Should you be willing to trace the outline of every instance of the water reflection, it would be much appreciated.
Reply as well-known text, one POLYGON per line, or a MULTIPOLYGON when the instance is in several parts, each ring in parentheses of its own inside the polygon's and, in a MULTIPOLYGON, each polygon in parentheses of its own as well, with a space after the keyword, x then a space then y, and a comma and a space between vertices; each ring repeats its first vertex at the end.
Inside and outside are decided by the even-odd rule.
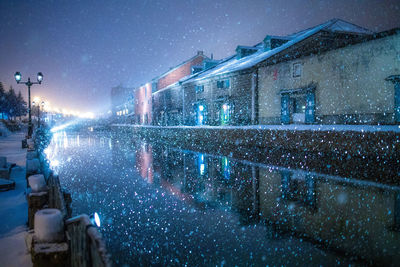
POLYGON ((65 186, 73 192, 74 204, 77 211, 89 213, 102 207, 101 216, 106 218, 106 227, 102 230, 118 265, 124 263, 175 265, 252 264, 258 265, 273 264, 342 264, 349 261, 336 254, 329 254, 332 250, 341 252, 348 256, 357 256, 371 264, 395 264, 400 258, 400 188, 381 184, 354 180, 239 160, 227 156, 198 153, 126 138, 94 135, 76 136, 68 135, 54 136, 50 148, 62 163, 60 168, 65 186), (303 242, 303 239, 324 245, 328 252, 322 252, 312 244, 303 242), (295 234, 295 239, 283 233, 295 234), (78 174, 82 179, 76 179, 78 174))
POLYGON ((197 208, 218 207, 238 213, 241 223, 246 224, 262 221, 270 223, 282 230, 295 233, 326 245, 330 248, 350 254, 359 256, 377 263, 393 263, 393 258, 400 259, 400 192, 400 188, 336 177, 314 174, 299 170, 292 170, 240 161, 223 156, 210 155, 188 151, 177 150, 169 147, 157 147, 153 164, 159 167, 155 170, 162 180, 169 181, 175 188, 174 192, 178 191, 189 195, 197 208))

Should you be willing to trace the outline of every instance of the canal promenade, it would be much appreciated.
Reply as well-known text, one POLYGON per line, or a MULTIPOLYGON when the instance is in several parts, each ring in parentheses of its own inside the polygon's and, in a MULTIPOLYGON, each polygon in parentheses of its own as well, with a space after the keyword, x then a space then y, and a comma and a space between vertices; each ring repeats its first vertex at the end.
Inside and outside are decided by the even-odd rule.
POLYGON ((0 198, 0 223, 0 247, 1 257, 0 266, 14 267, 21 266, 32 266, 31 257, 25 244, 25 238, 28 229, 27 224, 28 206, 25 193, 26 183, 25 176, 26 154, 26 150, 21 148, 21 141, 24 137, 25 133, 20 132, 18 133, 13 133, 5 137, 0 137, 0 156, 6 156, 8 162, 17 164, 12 170, 10 178, 14 180, 16 184, 15 189, 7 191, 0 191, 0 198))

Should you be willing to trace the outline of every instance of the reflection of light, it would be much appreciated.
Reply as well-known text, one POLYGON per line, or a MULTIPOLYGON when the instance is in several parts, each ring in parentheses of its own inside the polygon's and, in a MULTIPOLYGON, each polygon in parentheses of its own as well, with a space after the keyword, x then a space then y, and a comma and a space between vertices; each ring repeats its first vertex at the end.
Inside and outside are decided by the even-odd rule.
POLYGON ((51 168, 56 167, 60 165, 59 161, 56 159, 52 160, 50 160, 50 166, 51 168))
POLYGON ((200 175, 204 175, 205 173, 205 166, 206 168, 204 161, 204 156, 203 154, 199 154, 198 156, 199 172, 200 175))
POLYGON ((225 105, 224 103, 223 108, 225 112, 228 108, 228 105, 226 104, 225 105))
POLYGON ((108 144, 110 149, 112 149, 112 143, 110 138, 108 144))
POLYGON ((200 105, 199 108, 200 111, 203 111, 204 110, 204 106, 202 105, 200 105))
POLYGON ((200 164, 200 175, 204 175, 205 171, 205 164, 200 164))
POLYGON ((78 123, 75 121, 71 121, 69 122, 68 122, 64 124, 54 127, 50 130, 53 133, 55 133, 64 129, 71 125, 76 124, 74 123, 78 123))
POLYGON ((68 148, 68 139, 65 132, 64 131, 63 145, 64 148, 68 148))
POLYGON ((46 156, 46 157, 50 156, 51 151, 49 147, 48 146, 45 150, 44 148, 44 152, 46 156))
POLYGON ((80 142, 79 135, 77 135, 77 146, 79 147, 80 146, 80 142))

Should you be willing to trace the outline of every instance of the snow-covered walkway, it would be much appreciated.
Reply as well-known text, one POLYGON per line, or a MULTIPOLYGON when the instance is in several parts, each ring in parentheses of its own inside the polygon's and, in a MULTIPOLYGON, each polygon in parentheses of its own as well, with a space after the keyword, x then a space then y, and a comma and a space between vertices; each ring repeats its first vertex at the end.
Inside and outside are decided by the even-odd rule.
POLYGON ((0 191, 0 266, 14 267, 25 266, 32 266, 30 255, 27 250, 25 243, 25 236, 27 232, 27 222, 28 206, 24 192, 26 187, 25 172, 25 168, 26 150, 21 148, 21 141, 24 137, 25 133, 17 133, 4 137, 0 137, 0 156, 6 156, 8 162, 16 163, 18 166, 12 169, 11 178, 16 182, 16 186, 14 190, 6 191, 0 191))

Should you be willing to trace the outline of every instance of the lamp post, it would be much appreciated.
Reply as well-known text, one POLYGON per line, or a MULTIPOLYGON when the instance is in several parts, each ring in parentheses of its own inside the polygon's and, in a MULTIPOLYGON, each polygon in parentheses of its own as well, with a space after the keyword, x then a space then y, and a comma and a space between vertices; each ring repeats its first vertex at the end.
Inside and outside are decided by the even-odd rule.
POLYGON ((42 113, 44 113, 44 109, 45 103, 46 102, 42 101, 40 106, 39 107, 39 119, 38 117, 39 121, 39 124, 38 122, 40 128, 40 121, 41 123, 40 119, 41 121, 40 112, 40 108, 42 108, 42 113))
POLYGON ((30 91, 30 87, 35 84, 41 84, 43 80, 43 74, 40 72, 38 72, 37 77, 37 82, 31 82, 30 77, 27 78, 29 79, 25 82, 21 82, 22 76, 20 72, 16 72, 14 76, 17 83, 18 84, 23 83, 21 84, 25 84, 28 88, 28 132, 28 137, 29 139, 32 135, 33 130, 32 128, 31 109, 31 102, 30 91))

